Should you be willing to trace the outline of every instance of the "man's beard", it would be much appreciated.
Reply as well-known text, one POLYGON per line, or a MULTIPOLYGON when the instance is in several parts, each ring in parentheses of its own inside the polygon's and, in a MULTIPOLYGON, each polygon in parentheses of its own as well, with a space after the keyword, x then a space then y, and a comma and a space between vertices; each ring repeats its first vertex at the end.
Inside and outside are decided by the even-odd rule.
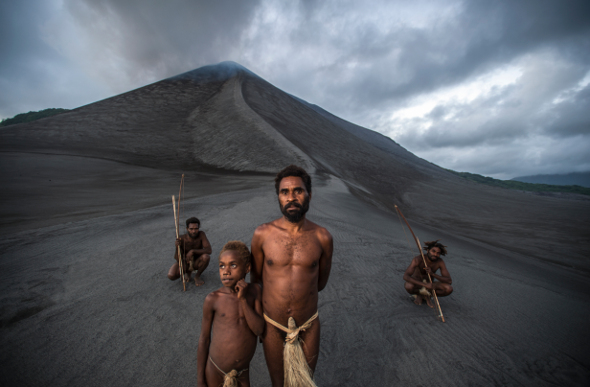
POLYGON ((434 262, 436 261, 441 257, 433 257, 428 251, 427 253, 427 257, 428 257, 430 261, 434 262))
POLYGON ((281 207, 281 212, 289 222, 294 223, 298 223, 302 219, 309 209, 309 198, 306 198, 302 205, 295 202, 288 203, 283 207, 281 207), (291 208, 294 207, 298 210, 290 212, 286 210, 291 208))

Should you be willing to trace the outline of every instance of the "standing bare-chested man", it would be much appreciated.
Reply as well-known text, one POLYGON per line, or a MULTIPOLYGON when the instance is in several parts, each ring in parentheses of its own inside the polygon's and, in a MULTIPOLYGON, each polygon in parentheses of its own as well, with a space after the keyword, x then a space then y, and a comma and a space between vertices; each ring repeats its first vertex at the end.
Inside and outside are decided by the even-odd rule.
POLYGON ((426 300, 427 305, 432 308, 434 307, 431 301, 431 295, 434 288, 438 298, 450 295, 453 291, 451 277, 442 258, 439 256, 447 254, 446 247, 437 241, 426 242, 424 248, 427 252, 425 259, 427 266, 426 268, 421 256, 417 256, 413 258, 403 277, 406 291, 414 297, 414 304, 421 305, 423 300, 426 300), (432 284, 428 280, 428 273, 432 279, 432 284), (435 274, 440 268, 440 275, 435 274))
MULTIPOLYGON (((191 217, 186 222, 187 234, 183 235, 176 240, 175 245, 180 248, 183 260, 184 281, 189 282, 191 278, 191 273, 195 270, 195 285, 200 286, 204 284, 204 280, 200 276, 207 267, 209 263, 212 250, 211 246, 204 232, 199 230, 200 226, 199 218, 191 217)), ((174 258, 176 261, 169 270, 168 277, 171 281, 180 278, 180 273, 178 252, 178 248, 175 248, 175 253, 174 258)))
POLYGON ((332 262, 333 242, 331 234, 324 228, 306 219, 305 215, 308 210, 311 197, 311 178, 302 168, 290 165, 278 173, 275 179, 275 186, 283 216, 269 223, 263 224, 256 229, 251 245, 253 259, 252 264, 251 281, 262 283, 262 303, 266 325, 266 330, 262 340, 267 364, 273 387, 288 385, 289 373, 286 381, 283 360, 284 348, 289 345, 300 345, 297 333, 292 333, 286 343, 285 328, 289 328, 289 319, 293 319, 296 327, 302 327, 299 336, 304 343, 301 345, 308 367, 298 376, 296 371, 294 378, 311 380, 317 363, 320 344, 320 321, 317 316, 318 294, 327 284, 332 262))

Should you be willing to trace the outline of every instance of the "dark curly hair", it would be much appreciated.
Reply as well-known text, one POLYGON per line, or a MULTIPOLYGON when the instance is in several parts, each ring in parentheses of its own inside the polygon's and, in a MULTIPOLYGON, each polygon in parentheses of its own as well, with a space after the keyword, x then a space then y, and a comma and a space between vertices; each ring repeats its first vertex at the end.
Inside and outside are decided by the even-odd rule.
POLYGON ((200 228, 200 221, 199 219, 195 217, 192 217, 186 220, 186 227, 188 230, 189 224, 194 223, 198 224, 200 228))
POLYGON ((246 244, 241 241, 233 240, 235 241, 230 241, 225 244, 219 254, 219 258, 225 251, 235 251, 238 255, 243 260, 245 264, 250 264, 250 252, 246 244))
POLYGON ((296 177, 300 177, 302 179, 306 189, 309 194, 311 194, 312 187, 311 184, 311 178, 306 171, 302 168, 298 166, 294 165, 289 165, 279 172, 277 174, 275 178, 275 187, 277 195, 279 194, 279 189, 280 183, 283 178, 292 176, 296 177))
POLYGON ((423 249, 428 252, 428 251, 434 247, 438 247, 441 251, 441 255, 445 256, 447 253, 446 246, 445 246, 438 242, 440 240, 436 240, 436 241, 425 242, 425 246, 423 249))

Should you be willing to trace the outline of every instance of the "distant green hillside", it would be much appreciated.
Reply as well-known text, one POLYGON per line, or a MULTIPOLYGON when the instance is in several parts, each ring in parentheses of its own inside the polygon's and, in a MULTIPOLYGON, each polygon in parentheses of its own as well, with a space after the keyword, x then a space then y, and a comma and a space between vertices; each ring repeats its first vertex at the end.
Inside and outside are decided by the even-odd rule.
POLYGON ((18 114, 12 118, 5 119, 0 122, 0 126, 6 126, 21 123, 34 121, 43 118, 48 117, 59 114, 69 111, 68 109, 56 108, 49 108, 36 112, 32 111, 25 113, 18 114))
POLYGON ((590 188, 586 188, 578 185, 557 185, 539 184, 527 183, 511 180, 501 180, 476 174, 465 172, 458 172, 447 169, 447 171, 462 177, 468 180, 480 183, 503 188, 534 192, 560 192, 573 193, 585 195, 590 195, 590 188))

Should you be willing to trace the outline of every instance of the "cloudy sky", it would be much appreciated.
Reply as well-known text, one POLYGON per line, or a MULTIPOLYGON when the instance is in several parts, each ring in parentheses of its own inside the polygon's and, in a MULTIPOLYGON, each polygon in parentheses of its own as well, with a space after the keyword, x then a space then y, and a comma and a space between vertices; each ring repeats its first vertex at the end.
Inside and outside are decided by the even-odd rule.
POLYGON ((590 1, 546 0, 474 1, 403 1, 381 0, 372 1, 170 0, 5 0, 0 3, 0 118, 7 118, 19 113, 53 107, 72 108, 91 103, 202 66, 228 60, 236 61, 276 86, 349 121, 387 135, 412 152, 443 167, 506 179, 520 175, 590 171, 590 1))

